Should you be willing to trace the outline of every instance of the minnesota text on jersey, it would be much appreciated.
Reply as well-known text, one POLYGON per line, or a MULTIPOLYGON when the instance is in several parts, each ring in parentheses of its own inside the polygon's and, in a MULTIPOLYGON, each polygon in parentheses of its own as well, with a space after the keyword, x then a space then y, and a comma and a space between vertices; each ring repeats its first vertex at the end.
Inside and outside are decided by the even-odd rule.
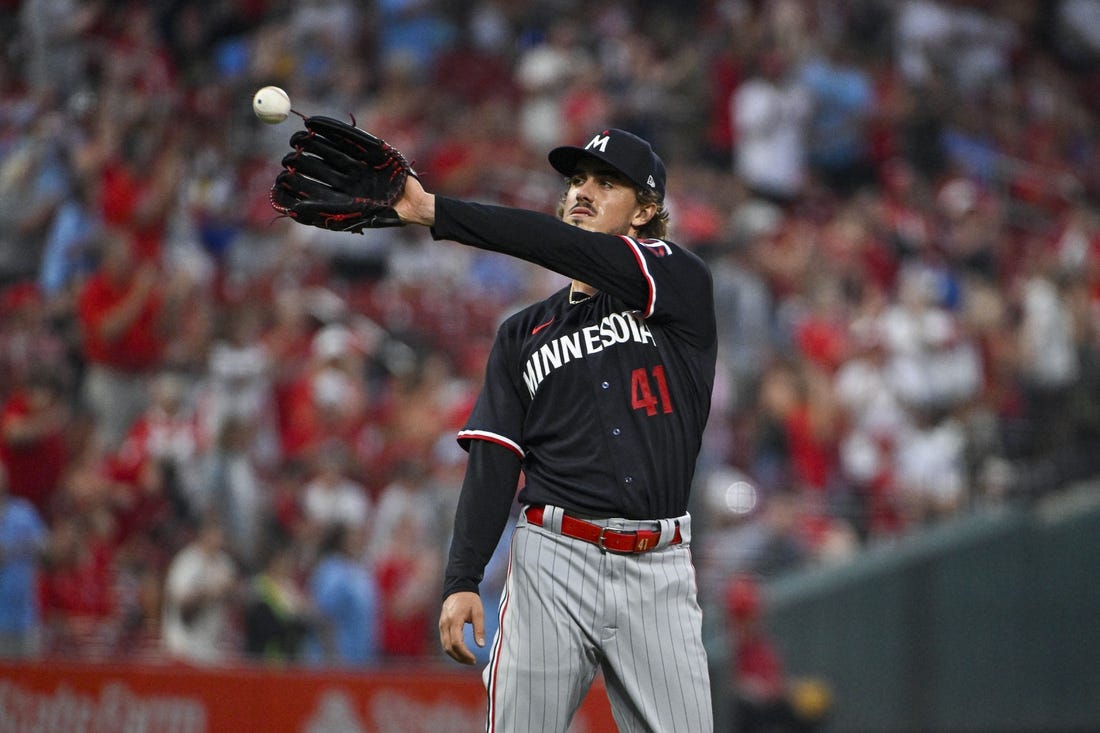
POLYGON ((630 341, 656 346, 653 335, 645 323, 632 311, 607 314, 599 323, 559 337, 543 345, 530 356, 525 365, 523 378, 532 399, 543 380, 553 371, 575 359, 598 353, 609 347, 630 341))

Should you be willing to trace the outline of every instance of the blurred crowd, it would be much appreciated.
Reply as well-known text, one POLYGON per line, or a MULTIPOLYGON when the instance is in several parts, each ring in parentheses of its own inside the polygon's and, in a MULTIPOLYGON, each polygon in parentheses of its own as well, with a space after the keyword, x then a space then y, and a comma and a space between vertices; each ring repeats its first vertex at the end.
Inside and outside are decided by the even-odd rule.
POLYGON ((251 93, 268 83, 286 88, 298 113, 349 117, 405 152, 433 192, 552 211, 563 184, 544 159, 548 148, 614 125, 649 138, 668 164, 672 237, 712 264, 719 312, 719 375, 695 493, 701 596, 721 611, 731 582, 845 559, 963 512, 1029 499, 1100 472, 1100 218, 1100 3, 967 0, 617 0, 594 7, 571 0, 447 2, 440 0, 9 1, 0 3, 0 545, 0 655, 362 665, 397 659, 435 659, 440 579, 464 458, 453 437, 473 402, 496 325, 509 312, 564 285, 563 279, 523 263, 438 242, 413 227, 344 235, 294 226, 271 210, 267 194, 295 124, 264 125, 251 114, 251 93))

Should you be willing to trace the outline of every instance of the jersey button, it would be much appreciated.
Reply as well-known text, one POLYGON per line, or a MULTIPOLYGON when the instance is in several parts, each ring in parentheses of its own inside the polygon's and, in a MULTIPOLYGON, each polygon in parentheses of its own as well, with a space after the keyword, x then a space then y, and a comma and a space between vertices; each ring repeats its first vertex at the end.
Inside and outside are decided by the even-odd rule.
POLYGON ((605 381, 601 384, 602 389, 608 389, 610 385, 609 382, 605 381))
POLYGON ((624 476, 624 483, 628 483, 626 484, 632 483, 634 477, 630 476, 626 476, 625 478, 624 476))
POLYGON ((612 429, 612 435, 617 436, 621 434, 621 429, 616 427, 612 429))

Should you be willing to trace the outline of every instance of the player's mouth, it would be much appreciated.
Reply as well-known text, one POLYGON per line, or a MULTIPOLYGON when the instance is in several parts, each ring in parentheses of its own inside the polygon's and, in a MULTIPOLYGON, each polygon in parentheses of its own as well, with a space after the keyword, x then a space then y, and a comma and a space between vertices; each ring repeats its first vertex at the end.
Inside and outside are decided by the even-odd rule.
POLYGON ((570 216, 579 217, 590 217, 595 216, 594 210, 587 206, 581 205, 576 205, 569 210, 570 216))

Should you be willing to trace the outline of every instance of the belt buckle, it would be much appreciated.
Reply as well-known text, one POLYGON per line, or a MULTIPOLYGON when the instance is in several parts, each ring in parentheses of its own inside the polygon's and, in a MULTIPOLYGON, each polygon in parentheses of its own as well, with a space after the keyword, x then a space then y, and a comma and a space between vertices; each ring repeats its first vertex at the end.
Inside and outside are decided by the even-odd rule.
POLYGON ((600 528, 600 532, 596 540, 596 544, 602 551, 620 554, 631 554, 648 549, 644 543, 640 548, 637 544, 637 531, 620 530, 605 526, 600 528), (621 549, 607 546, 606 543, 608 533, 613 533, 620 536, 625 536, 630 535, 634 537, 634 542, 630 549, 621 549))

